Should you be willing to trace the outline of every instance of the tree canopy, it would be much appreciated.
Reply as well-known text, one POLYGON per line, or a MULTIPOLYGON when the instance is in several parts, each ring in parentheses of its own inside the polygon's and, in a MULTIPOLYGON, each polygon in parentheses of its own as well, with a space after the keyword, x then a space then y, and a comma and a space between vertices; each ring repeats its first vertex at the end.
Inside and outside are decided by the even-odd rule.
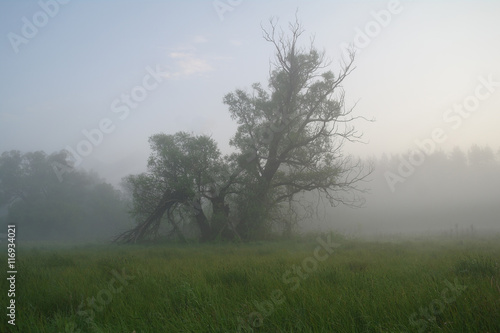
POLYGON ((48 155, 42 151, 23 153, 14 150, 2 153, 0 157, 0 207, 4 213, 0 218, 5 224, 15 224, 18 228, 18 235, 27 240, 85 240, 106 237, 110 237, 119 230, 130 226, 130 219, 126 213, 125 201, 119 191, 99 178, 97 174, 74 170, 67 171, 63 180, 59 179, 53 167, 64 165, 70 170, 69 158, 64 151, 48 155))
MULTIPOLYGON (((227 94, 223 99, 238 127, 230 143, 237 151, 223 158, 215 142, 208 136, 194 136, 181 132, 172 135, 158 134, 150 138, 152 153, 148 163, 148 173, 126 177, 125 183, 134 195, 134 215, 140 219, 136 228, 116 237, 122 241, 132 241, 156 234, 161 220, 166 219, 175 233, 184 238, 178 224, 188 216, 188 221, 195 221, 203 240, 223 238, 263 239, 277 228, 276 217, 286 209, 293 209, 296 196, 306 192, 317 191, 327 198, 332 205, 340 203, 355 205, 361 201, 356 192, 356 184, 370 173, 344 152, 345 142, 359 142, 362 136, 354 129, 353 122, 362 117, 353 116, 353 108, 346 108, 342 83, 353 70, 354 54, 340 62, 340 69, 335 73, 327 68, 332 64, 327 61, 324 54, 316 49, 312 40, 307 47, 299 43, 304 32, 299 22, 290 23, 288 35, 278 28, 275 21, 271 21, 269 29, 263 31, 263 38, 272 45, 276 55, 271 67, 267 89, 260 83, 253 84, 250 92, 239 89, 227 94)), ((284 221, 285 229, 290 231, 292 221, 284 221)))

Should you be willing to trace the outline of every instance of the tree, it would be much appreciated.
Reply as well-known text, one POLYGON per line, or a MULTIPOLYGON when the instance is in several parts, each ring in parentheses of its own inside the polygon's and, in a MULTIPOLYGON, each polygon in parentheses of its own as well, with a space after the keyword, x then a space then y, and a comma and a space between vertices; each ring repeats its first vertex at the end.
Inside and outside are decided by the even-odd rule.
POLYGON ((468 153, 468 159, 470 164, 472 165, 491 164, 495 162, 495 157, 493 151, 490 146, 481 147, 476 144, 475 144, 473 145, 472 145, 468 153))
POLYGON ((66 163, 67 155, 63 152, 56 153, 48 156, 42 151, 30 152, 23 154, 19 151, 14 150, 2 153, 0 157, 0 206, 7 204, 11 204, 19 199, 28 205, 38 198, 45 195, 58 181, 52 167, 53 163, 66 163))
POLYGON ((134 242, 140 239, 157 235, 161 221, 165 218, 172 227, 172 232, 184 239, 179 223, 185 214, 189 214, 198 227, 203 241, 213 240, 223 232, 226 226, 224 198, 216 188, 223 183, 228 171, 214 140, 206 136, 192 136, 184 132, 179 132, 173 135, 159 134, 150 137, 150 144, 152 152, 148 162, 148 172, 136 176, 132 175, 125 178, 125 185, 132 193, 134 205, 132 211, 133 216, 140 221, 137 227, 118 236, 116 241, 134 242), (204 206, 210 205, 212 213, 210 217, 204 206))
MULTIPOLYGON (((355 185, 368 175, 361 163, 346 155, 343 148, 346 142, 360 142, 361 136, 351 124, 361 117, 352 116, 353 108, 345 109, 342 83, 353 70, 354 54, 346 61, 341 62, 341 68, 337 74, 325 69, 330 65, 323 54, 314 48, 313 41, 306 49, 298 44, 304 30, 298 22, 291 24, 289 38, 271 21, 270 31, 264 30, 264 39, 272 44, 276 53, 276 59, 271 68, 267 91, 258 83, 252 85, 252 92, 238 90, 225 96, 223 102, 228 106, 231 116, 239 125, 236 133, 229 143, 238 151, 222 159, 215 142, 204 136, 193 137, 181 132, 173 135, 156 135, 151 138, 152 155, 149 160, 147 174, 128 177, 126 181, 134 194, 134 214, 143 219, 135 229, 119 236, 117 240, 132 241, 157 233, 161 219, 165 215, 175 231, 179 233, 177 222, 182 209, 190 210, 204 240, 239 237, 247 239, 267 238, 280 216, 297 216, 293 203, 301 193, 316 191, 327 198, 332 206, 341 203, 355 206, 361 202, 355 185), (288 209, 290 214, 283 214, 283 209, 288 209)), ((292 223, 284 223, 284 229, 289 232, 292 223)))
POLYGON ((457 146, 455 146, 452 151, 450 155, 450 160, 456 167, 463 168, 467 165, 467 157, 465 153, 457 146))
POLYGON ((120 193, 109 184, 104 183, 96 174, 75 170, 67 171, 63 180, 59 180, 54 165, 64 165, 70 170, 69 155, 63 151, 49 155, 42 151, 23 153, 16 151, 3 152, 0 158, 0 207, 7 208, 7 215, 2 219, 5 223, 18 225, 19 231, 19 236, 24 239, 39 240, 56 240, 95 239, 96 235, 100 237, 113 235, 119 228, 128 227, 126 222, 130 221, 126 213, 125 204, 120 193))
POLYGON ((354 54, 346 61, 342 61, 340 71, 336 74, 326 69, 329 65, 323 54, 316 49, 313 44, 306 48, 299 46, 299 40, 304 31, 298 21, 290 25, 290 34, 288 38, 271 20, 271 27, 268 31, 264 30, 264 39, 272 44, 276 53, 276 59, 272 66, 267 90, 259 84, 253 84, 251 94, 239 89, 225 96, 224 102, 229 108, 232 117, 240 124, 231 142, 241 153, 252 152, 246 168, 246 178, 240 208, 242 215, 238 230, 247 237, 262 237, 270 231, 269 214, 282 203, 293 200, 296 195, 303 192, 317 191, 326 196, 332 205, 340 203, 355 204, 359 202, 359 196, 347 197, 346 193, 356 189, 355 185, 367 175, 360 164, 344 154, 343 149, 346 142, 360 142, 361 136, 351 124, 358 118, 352 115, 353 108, 345 109, 342 82, 353 70, 354 54))

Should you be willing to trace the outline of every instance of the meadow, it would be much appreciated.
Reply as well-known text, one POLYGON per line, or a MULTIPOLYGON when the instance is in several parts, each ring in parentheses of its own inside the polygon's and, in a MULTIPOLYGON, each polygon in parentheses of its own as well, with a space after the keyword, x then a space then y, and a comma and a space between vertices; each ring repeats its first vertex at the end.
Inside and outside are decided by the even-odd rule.
MULTIPOLYGON (((17 244, 16 326, 8 325, 5 316, 0 325, 0 332, 46 333, 95 332, 139 333, 181 332, 500 332, 500 237, 461 239, 415 239, 405 238, 374 241, 344 238, 337 234, 325 234, 284 241, 235 244, 195 244, 81 245, 17 244)), ((0 284, 3 295, 10 288, 5 277, 0 284)), ((7 263, 6 252, 3 248, 1 259, 7 263)))

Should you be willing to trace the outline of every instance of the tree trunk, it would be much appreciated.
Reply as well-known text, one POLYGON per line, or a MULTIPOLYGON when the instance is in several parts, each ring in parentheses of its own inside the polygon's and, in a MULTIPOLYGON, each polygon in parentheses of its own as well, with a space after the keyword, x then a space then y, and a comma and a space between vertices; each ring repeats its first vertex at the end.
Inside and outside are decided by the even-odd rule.
POLYGON ((225 204, 224 200, 224 196, 220 195, 211 200, 213 212, 212 217, 212 230, 214 234, 214 239, 220 238, 218 239, 230 240, 234 238, 234 234, 235 232, 229 222, 229 207, 225 204))
POLYGON ((212 231, 209 223, 205 215, 201 206, 201 202, 199 200, 196 202, 195 211, 195 221, 198 226, 201 233, 200 240, 202 242, 204 242, 211 241, 212 237, 212 231))

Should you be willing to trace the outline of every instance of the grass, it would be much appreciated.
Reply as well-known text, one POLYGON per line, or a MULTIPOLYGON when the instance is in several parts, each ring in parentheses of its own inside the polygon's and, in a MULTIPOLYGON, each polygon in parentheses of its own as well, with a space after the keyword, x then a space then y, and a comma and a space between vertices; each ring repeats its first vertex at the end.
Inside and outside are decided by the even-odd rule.
MULTIPOLYGON (((388 242, 345 240, 329 255, 322 249, 315 254, 318 243, 315 239, 244 244, 180 245, 161 245, 48 247, 17 244, 16 327, 8 325, 5 317, 0 324, 0 332, 61 332, 119 332, 123 333, 170 332, 469 332, 500 332, 500 243, 498 238, 478 240, 404 240, 388 242)), ((7 280, 2 278, 1 286, 2 294, 8 290, 7 280)), ((1 259, 7 262, 4 250, 1 259)))

